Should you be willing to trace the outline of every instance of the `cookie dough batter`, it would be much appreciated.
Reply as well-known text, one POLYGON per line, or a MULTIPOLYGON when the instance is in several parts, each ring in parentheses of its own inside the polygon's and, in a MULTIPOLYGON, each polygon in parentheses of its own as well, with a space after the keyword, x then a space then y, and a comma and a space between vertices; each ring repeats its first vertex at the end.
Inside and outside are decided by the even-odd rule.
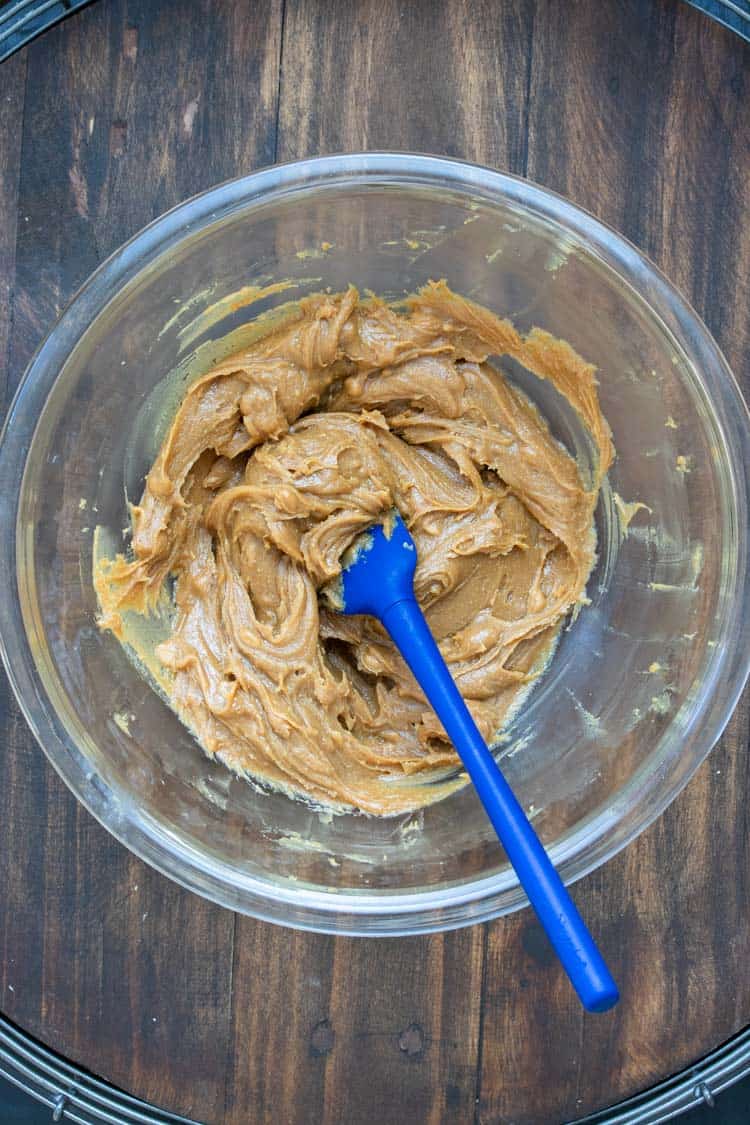
POLYGON ((394 506, 402 513, 418 548, 415 590, 451 670, 485 738, 491 741, 544 668, 567 613, 582 602, 595 554, 593 515, 600 485, 613 456, 610 433, 599 407, 593 369, 566 344, 537 329, 523 338, 507 321, 453 293, 443 282, 429 285, 399 310, 354 291, 304 299, 290 322, 196 380, 180 406, 132 514, 132 557, 103 561, 95 573, 103 627, 122 635, 123 611, 154 612, 170 575, 176 578, 171 636, 156 651, 169 701, 206 750, 233 770, 267 779, 317 801, 387 815, 422 806, 447 792, 435 779, 456 774, 457 758, 404 663, 376 621, 338 615, 320 593, 339 573, 341 556, 358 534, 394 506), (574 459, 556 442, 538 411, 487 358, 509 355, 566 396, 587 428, 598 455, 594 480, 585 487, 574 459))

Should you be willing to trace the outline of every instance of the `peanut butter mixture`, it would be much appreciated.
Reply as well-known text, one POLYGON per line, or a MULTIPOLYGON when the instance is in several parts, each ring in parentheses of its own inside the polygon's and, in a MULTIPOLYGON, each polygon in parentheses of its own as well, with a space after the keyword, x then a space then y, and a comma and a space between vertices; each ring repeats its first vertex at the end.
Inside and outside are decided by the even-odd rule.
POLYGON ((216 367, 191 385, 148 475, 140 504, 132 509, 132 558, 105 560, 96 571, 102 626, 122 635, 122 612, 152 613, 174 577, 172 634, 156 651, 170 703, 207 751, 233 770, 262 778, 320 802, 387 816, 423 805, 448 791, 439 778, 455 777, 458 760, 411 675, 377 621, 338 615, 319 593, 340 573, 340 558, 358 534, 394 507, 400 511, 417 545, 416 593, 449 667, 486 740, 493 739, 544 668, 568 612, 582 601, 595 554, 593 510, 614 449, 595 391, 594 370, 566 344, 535 328, 524 338, 507 321, 453 293, 442 283, 431 283, 399 311, 375 298, 361 299, 356 291, 305 298, 292 321, 216 367), (586 488, 573 458, 556 441, 538 412, 487 357, 510 356, 556 387, 577 411, 599 455, 593 482, 586 488))

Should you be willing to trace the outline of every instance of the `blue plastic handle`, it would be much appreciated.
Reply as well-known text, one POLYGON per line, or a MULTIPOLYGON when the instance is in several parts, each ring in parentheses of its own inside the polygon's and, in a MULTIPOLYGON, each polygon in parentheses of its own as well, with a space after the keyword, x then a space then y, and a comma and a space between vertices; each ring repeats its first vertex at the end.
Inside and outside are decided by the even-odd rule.
POLYGON ((618 989, 597 946, 523 810, 484 741, 445 664, 413 594, 413 576, 416 564, 416 547, 399 517, 385 534, 382 527, 373 528, 355 558, 341 574, 345 613, 369 613, 379 618, 417 679, 459 754, 524 889, 585 1008, 599 1013, 610 1009, 619 999, 618 989))

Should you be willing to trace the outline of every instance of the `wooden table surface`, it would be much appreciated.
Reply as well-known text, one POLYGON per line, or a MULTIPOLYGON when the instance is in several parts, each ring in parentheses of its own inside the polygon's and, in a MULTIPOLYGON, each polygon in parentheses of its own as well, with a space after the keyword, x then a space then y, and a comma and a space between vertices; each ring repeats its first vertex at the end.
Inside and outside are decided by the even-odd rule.
MULTIPOLYGON (((0 1006, 6 1015, 50 1046, 138 1096, 204 1122, 369 1124, 467 1122, 549 1125, 573 1119, 642 1089, 707 1053, 750 1021, 750 845, 747 696, 717 749, 669 811, 622 854, 576 886, 574 893, 622 984, 623 1002, 607 1016, 583 1015, 529 912, 455 933, 402 940, 357 940, 297 933, 239 917, 188 894, 128 854, 74 801, 45 760, 4 684, 0 688, 0 1006)), ((81 282, 123 240, 171 205, 215 183, 273 162, 333 151, 391 148, 451 154, 519 173, 565 194, 621 231, 654 258, 705 318, 747 391, 750 385, 750 47, 679 0, 150 0, 98 0, 0 67, 0 347, 6 395, 13 391, 37 343, 81 282)))

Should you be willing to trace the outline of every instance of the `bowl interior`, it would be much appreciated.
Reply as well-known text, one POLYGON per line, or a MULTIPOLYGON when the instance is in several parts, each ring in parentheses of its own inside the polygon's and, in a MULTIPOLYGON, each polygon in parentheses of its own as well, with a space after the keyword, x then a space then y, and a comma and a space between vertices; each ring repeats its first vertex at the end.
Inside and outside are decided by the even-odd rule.
MULTIPOLYGON (((145 473, 185 384, 243 339, 248 322, 308 293, 354 285, 396 299, 437 277, 526 330, 536 324, 565 339, 599 368, 600 396, 618 451, 597 511, 599 559, 589 585, 590 603, 565 630, 550 667, 499 746, 508 777, 568 878, 592 866, 645 826, 693 771, 711 743, 706 724, 736 619, 744 555, 744 482, 737 479, 728 424, 710 384, 715 374, 701 367, 694 339, 679 330, 649 269, 640 259, 638 285, 620 272, 577 212, 577 229, 525 197, 522 184, 506 192, 476 184, 355 177, 297 183, 269 193, 254 191, 171 220, 172 232, 148 250, 131 243, 107 280, 100 279, 66 314, 68 335, 45 345, 31 370, 52 385, 34 422, 15 518, 19 606, 37 678, 34 699, 24 701, 33 723, 43 713, 92 793, 96 814, 130 844, 133 825, 151 845, 139 849, 172 875, 240 909, 324 928, 335 927, 337 912, 359 915, 355 928, 411 927, 392 920, 420 903, 440 924, 469 919, 489 893, 494 914, 524 901, 471 787, 409 816, 386 820, 322 815, 302 803, 239 779, 209 760, 111 636, 98 631, 91 569, 96 527, 99 547, 121 547, 127 498, 137 502, 145 473)), ((586 438, 562 398, 525 370, 504 361, 505 369, 539 405, 561 440, 587 464, 586 438)), ((72 768, 46 740, 46 748, 65 776, 72 768)), ((19 426, 30 423, 22 397, 15 408, 19 426)))

